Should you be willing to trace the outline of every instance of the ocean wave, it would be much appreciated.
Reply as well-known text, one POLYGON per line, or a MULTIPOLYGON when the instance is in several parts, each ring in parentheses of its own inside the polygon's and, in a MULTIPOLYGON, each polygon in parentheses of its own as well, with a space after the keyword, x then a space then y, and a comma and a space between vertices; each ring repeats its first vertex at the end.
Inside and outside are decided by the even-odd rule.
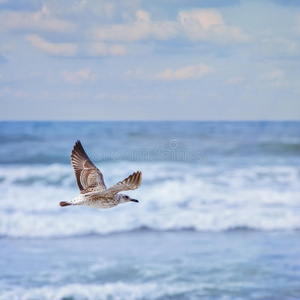
MULTIPOLYGON (((0 215, 0 234, 2 237, 27 238, 51 238, 98 235, 103 235, 144 230, 159 231, 183 231, 190 230, 202 232, 234 231, 241 230, 275 231, 290 230, 299 230, 300 226, 299 215, 299 207, 296 209, 292 207, 284 206, 270 208, 257 205, 251 209, 248 204, 243 208, 234 208, 227 204, 208 207, 205 205, 198 207, 193 203, 194 208, 183 208, 177 205, 167 208, 161 208, 151 209, 151 204, 142 203, 138 206, 120 206, 109 211, 90 210, 84 207, 77 207, 71 208, 67 211, 60 208, 54 208, 54 206, 46 212, 44 212, 42 207, 37 207, 28 212, 26 210, 15 212, 11 210, 2 211, 0 215)), ((55 206, 59 206, 56 202, 55 206)))
POLYGON ((14 299, 23 300, 33 299, 50 300, 62 300, 66 299, 73 300, 78 300, 87 299, 91 300, 126 299, 130 300, 149 299, 182 299, 182 297, 189 297, 198 293, 202 294, 205 288, 213 288, 213 285, 207 284, 194 284, 183 284, 171 285, 155 283, 149 283, 131 284, 123 282, 115 282, 117 283, 95 284, 68 284, 64 286, 47 286, 27 289, 16 287, 11 288, 9 291, 0 292, 0 300, 14 299))
MULTIPOLYGON (((129 164, 125 161, 116 163, 110 162, 103 163, 98 166, 101 170, 105 178, 114 183, 115 178, 121 179, 129 175, 134 171, 139 169, 144 170, 144 178, 146 175, 146 181, 144 180, 143 184, 155 185, 160 182, 167 183, 179 180, 183 181, 194 180, 197 182, 204 181, 216 186, 222 185, 234 188, 238 186, 261 186, 274 185, 274 187, 281 185, 288 187, 297 186, 300 180, 300 173, 297 167, 289 166, 291 165, 256 166, 228 168, 213 166, 202 165, 196 166, 189 164, 181 164, 164 162, 144 163, 133 162, 129 164)), ((28 186, 32 185, 41 187, 49 185, 58 186, 75 186, 74 172, 70 163, 68 165, 55 163, 48 165, 11 165, 0 168, 0 185, 13 188, 20 186, 28 186)))
POLYGON ((258 166, 234 168, 203 167, 197 168, 190 164, 168 164, 164 163, 148 164, 130 163, 104 164, 102 170, 105 175, 106 186, 111 186, 117 181, 121 180, 136 170, 143 170, 143 182, 141 187, 135 191, 129 191, 128 194, 140 200, 140 204, 132 204, 120 205, 113 209, 105 210, 92 209, 85 207, 73 207, 61 208, 58 203, 72 198, 77 195, 78 191, 71 166, 60 165, 40 166, 0 168, 0 187, 2 192, 0 200, 0 236, 5 237, 60 237, 97 234, 109 234, 147 229, 160 231, 179 230, 212 231, 245 230, 298 230, 300 226, 300 201, 299 172, 296 166, 258 166))
POLYGON ((0 184, 7 186, 15 187, 20 186, 37 186, 35 185, 44 186, 51 185, 58 186, 62 185, 63 186, 68 185, 74 180, 74 176, 73 171, 71 165, 68 166, 60 164, 53 164, 48 166, 40 165, 35 166, 33 165, 27 166, 29 165, 22 166, 12 165, 5 167, 0 167, 0 184))
MULTIPOLYGON (((94 163, 108 163, 113 162, 117 163, 122 161, 129 162, 200 162, 204 163, 213 159, 223 159, 224 155, 228 159, 233 157, 237 159, 241 160, 250 155, 256 158, 274 158, 274 157, 295 159, 300 152, 300 143, 263 143, 254 145, 244 144, 236 144, 218 147, 217 145, 210 146, 204 144, 198 147, 187 145, 184 142, 175 140, 175 141, 184 145, 175 150, 169 147, 162 146, 158 148, 147 149, 143 148, 135 149, 124 149, 120 148, 114 149, 97 149, 88 154, 94 163)), ((37 165, 39 164, 48 165, 57 163, 66 165, 70 163, 69 154, 70 156, 70 149, 66 150, 62 153, 57 149, 55 153, 48 150, 38 149, 33 150, 28 146, 30 148, 20 152, 22 145, 18 145, 17 149, 6 149, 2 154, 0 158, 0 165, 9 165, 13 164, 26 165, 37 165), (15 155, 10 155, 13 151, 15 155)))

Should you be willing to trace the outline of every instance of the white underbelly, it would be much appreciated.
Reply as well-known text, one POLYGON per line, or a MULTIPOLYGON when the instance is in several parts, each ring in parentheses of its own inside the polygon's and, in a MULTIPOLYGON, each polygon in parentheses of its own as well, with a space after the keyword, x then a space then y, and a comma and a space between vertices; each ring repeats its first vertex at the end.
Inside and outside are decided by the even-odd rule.
POLYGON ((111 208, 116 206, 117 204, 113 203, 115 202, 107 203, 109 202, 104 202, 104 203, 100 201, 85 201, 84 204, 85 206, 94 208, 105 209, 111 208))

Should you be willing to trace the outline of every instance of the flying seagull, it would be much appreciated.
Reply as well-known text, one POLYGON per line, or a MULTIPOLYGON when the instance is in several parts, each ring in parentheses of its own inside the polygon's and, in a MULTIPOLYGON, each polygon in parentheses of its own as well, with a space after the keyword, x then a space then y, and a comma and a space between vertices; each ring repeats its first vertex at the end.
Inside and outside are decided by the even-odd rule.
POLYGON ((69 201, 64 201, 60 202, 60 206, 79 205, 84 205, 90 207, 105 209, 110 208, 122 203, 131 202, 139 202, 138 200, 130 198, 129 196, 122 194, 118 192, 137 189, 141 184, 142 178, 142 174, 139 170, 122 181, 107 189, 101 172, 92 162, 87 155, 80 141, 78 140, 73 148, 71 156, 71 162, 74 170, 77 183, 81 194, 69 201))

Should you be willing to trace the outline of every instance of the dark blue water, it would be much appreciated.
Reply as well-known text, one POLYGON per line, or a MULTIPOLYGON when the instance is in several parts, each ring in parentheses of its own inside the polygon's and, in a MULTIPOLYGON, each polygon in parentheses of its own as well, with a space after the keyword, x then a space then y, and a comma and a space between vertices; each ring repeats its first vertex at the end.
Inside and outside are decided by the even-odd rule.
POLYGON ((300 235, 300 122, 1 122, 0 127, 0 299, 300 299, 300 235), (78 192, 70 160, 71 148, 79 138, 86 152, 103 173, 107 187, 112 185, 138 170, 143 172, 142 186, 137 190, 128 192, 129 195, 140 200, 140 204, 128 203, 109 210, 98 210, 85 207, 59 207, 58 202, 73 198, 78 192))

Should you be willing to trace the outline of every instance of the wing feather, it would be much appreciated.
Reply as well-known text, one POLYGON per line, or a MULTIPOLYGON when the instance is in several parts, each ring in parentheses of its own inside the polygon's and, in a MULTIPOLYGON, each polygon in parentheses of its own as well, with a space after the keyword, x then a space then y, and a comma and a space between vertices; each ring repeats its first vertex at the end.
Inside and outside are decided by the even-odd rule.
POLYGON ((75 174, 77 184, 82 194, 83 193, 87 192, 91 189, 96 188, 99 190, 105 190, 106 188, 104 181, 103 176, 99 169, 92 163, 85 151, 79 139, 75 144, 75 145, 72 151, 71 157, 71 161, 75 174))
POLYGON ((113 186, 101 192, 101 195, 106 196, 112 196, 122 191, 133 190, 137 189, 141 184, 142 180, 142 172, 138 171, 137 171, 122 181, 119 182, 113 186))

